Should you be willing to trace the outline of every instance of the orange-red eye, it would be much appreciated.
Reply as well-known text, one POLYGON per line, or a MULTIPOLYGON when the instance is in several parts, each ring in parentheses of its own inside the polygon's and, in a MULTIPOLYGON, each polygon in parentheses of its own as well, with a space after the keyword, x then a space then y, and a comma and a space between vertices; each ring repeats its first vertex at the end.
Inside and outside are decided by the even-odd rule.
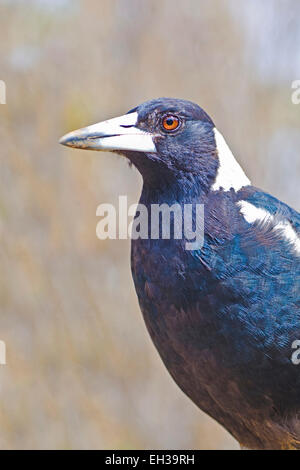
POLYGON ((180 122, 178 118, 178 117, 172 115, 168 115, 164 117, 162 121, 163 128, 168 131, 172 131, 178 128, 180 122))

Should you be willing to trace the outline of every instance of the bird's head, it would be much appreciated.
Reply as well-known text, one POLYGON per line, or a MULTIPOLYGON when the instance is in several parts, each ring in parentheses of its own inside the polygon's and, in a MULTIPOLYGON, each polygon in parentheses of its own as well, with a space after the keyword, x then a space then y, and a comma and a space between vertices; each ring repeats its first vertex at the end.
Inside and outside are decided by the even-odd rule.
POLYGON ((161 98, 145 102, 122 116, 98 123, 69 133, 62 137, 60 143, 67 146, 83 149, 103 151, 112 151, 124 155, 135 165, 142 175, 145 181, 152 185, 168 185, 175 181, 187 181, 191 183, 198 182, 204 190, 223 188, 227 190, 237 185, 241 187, 250 183, 232 155, 223 138, 216 129, 212 120, 201 107, 189 101, 169 98, 161 98))

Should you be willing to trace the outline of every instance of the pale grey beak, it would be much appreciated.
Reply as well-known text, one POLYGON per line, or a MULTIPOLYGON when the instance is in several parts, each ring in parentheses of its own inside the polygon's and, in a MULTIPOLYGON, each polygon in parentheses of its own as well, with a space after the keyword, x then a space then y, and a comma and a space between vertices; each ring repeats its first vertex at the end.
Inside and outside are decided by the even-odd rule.
POLYGON ((63 145, 75 148, 104 151, 130 151, 147 152, 156 153, 156 148, 153 139, 152 133, 145 132, 135 127, 138 116, 136 112, 128 114, 92 125, 69 133, 63 136, 59 142, 63 145))

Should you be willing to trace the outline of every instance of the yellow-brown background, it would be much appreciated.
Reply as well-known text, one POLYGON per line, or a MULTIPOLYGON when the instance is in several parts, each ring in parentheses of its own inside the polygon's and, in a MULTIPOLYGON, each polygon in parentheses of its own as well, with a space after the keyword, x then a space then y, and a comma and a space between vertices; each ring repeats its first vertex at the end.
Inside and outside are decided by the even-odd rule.
POLYGON ((7 344, 7 366, 0 366, 0 448, 237 448, 235 441, 217 424, 201 413, 179 390, 168 375, 148 337, 137 303, 129 267, 129 241, 98 241, 95 234, 97 205, 103 202, 117 203, 118 194, 128 194, 130 202, 138 201, 142 178, 119 157, 107 154, 68 150, 57 145, 58 138, 67 131, 123 113, 144 100, 161 96, 172 96, 194 100, 209 112, 254 183, 299 209, 299 143, 299 125, 300 107, 291 103, 291 82, 300 78, 300 5, 298 0, 218 0, 88 0, 84 1, 70 0, 0 0, 0 78, 7 84, 7 105, 0 105, 0 261, 0 338, 7 344))

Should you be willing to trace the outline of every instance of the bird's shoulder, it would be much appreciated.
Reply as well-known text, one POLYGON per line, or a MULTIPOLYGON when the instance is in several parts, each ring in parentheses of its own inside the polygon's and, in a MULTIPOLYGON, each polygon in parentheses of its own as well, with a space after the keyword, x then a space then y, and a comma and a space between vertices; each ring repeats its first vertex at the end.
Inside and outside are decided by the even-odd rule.
MULTIPOLYGON (((205 227, 204 245, 200 251, 189 252, 189 272, 194 278, 196 273, 201 271, 201 276, 197 278, 199 285, 198 289, 204 296, 210 293, 208 284, 203 283, 202 279, 209 279, 222 301, 221 309, 226 316, 230 311, 238 310, 237 316, 243 321, 260 317, 273 320, 274 302, 276 303, 276 321, 283 325, 288 317, 293 320, 289 323, 300 332, 300 263, 299 214, 287 205, 268 194, 254 187, 248 187, 237 193, 229 192, 213 196, 208 204, 205 227)), ((214 295, 214 300, 219 296, 214 295)))
POLYGON ((248 203, 248 204, 252 204, 255 208, 263 210, 270 214, 271 216, 276 217, 291 223, 291 224, 298 233, 300 232, 300 213, 285 203, 273 196, 268 193, 261 190, 255 187, 247 187, 241 189, 237 194, 239 201, 244 201, 248 203))
POLYGON ((241 249, 247 252, 252 246, 252 253, 259 257, 267 249, 269 257, 273 253, 283 253, 286 258, 289 254, 291 259, 300 257, 300 215, 297 211, 268 193, 249 185, 237 192, 233 191, 220 191, 209 194, 205 203, 205 232, 208 242, 212 239, 212 243, 231 250, 238 240, 241 249))

